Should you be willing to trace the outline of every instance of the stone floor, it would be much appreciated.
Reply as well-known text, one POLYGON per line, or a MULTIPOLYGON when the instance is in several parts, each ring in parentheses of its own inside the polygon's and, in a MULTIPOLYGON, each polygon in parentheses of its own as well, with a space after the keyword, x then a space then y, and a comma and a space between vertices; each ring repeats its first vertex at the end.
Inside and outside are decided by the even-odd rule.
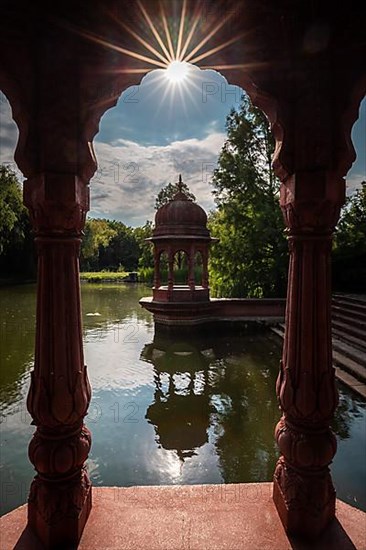
MULTIPOLYGON (((79 550, 267 550, 366 550, 366 514, 338 500, 337 505, 337 518, 316 544, 303 542, 287 537, 280 522, 271 498, 272 483, 246 484, 177 486, 119 488, 93 488, 93 509, 79 546, 79 550)), ((0 518, 0 550, 42 550, 35 539, 26 529, 26 505, 0 518)))

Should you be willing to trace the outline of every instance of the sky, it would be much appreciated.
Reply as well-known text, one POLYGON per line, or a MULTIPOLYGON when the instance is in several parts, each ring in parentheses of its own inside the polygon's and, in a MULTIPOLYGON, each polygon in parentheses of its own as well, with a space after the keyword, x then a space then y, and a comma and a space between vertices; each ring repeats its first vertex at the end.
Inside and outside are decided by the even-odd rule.
MULTIPOLYGON (((144 224, 146 220, 153 220, 155 198, 161 188, 169 182, 176 182, 180 174, 206 212, 214 207, 210 180, 226 137, 225 128, 226 116, 233 107, 238 107, 243 90, 236 86, 230 85, 220 73, 210 70, 202 70, 190 65, 188 77, 181 82, 173 83, 166 78, 166 71, 160 69, 152 71, 143 78, 139 86, 130 87, 121 96, 116 106, 105 113, 101 120, 99 132, 93 142, 98 162, 98 169, 91 181, 91 209, 88 216, 122 220, 126 225, 135 226, 144 224)), ((347 177, 348 195, 366 178, 366 99, 361 104, 359 119, 353 127, 352 136, 358 156, 347 177)), ((0 163, 10 164, 14 168, 14 152, 18 136, 17 128, 11 117, 10 106, 5 96, 0 91, 0 163)))

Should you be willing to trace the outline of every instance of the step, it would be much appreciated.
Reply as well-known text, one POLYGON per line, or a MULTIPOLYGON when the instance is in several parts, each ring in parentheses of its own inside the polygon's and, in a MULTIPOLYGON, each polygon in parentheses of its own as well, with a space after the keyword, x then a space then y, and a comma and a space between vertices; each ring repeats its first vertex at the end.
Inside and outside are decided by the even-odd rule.
POLYGON ((333 364, 342 369, 346 371, 360 381, 366 384, 366 367, 360 365, 351 359, 345 356, 338 352, 333 349, 333 364))
POLYGON ((277 326, 272 326, 271 329, 272 333, 273 332, 281 338, 283 339, 284 337, 284 333, 282 329, 277 326))
POLYGON ((348 325, 359 329, 364 331, 365 335, 365 340, 366 338, 366 316, 365 319, 361 319, 341 313, 334 313, 333 311, 332 315, 332 319, 333 321, 342 322, 348 325))
POLYGON ((351 359, 366 368, 366 350, 363 351, 333 336, 332 343, 333 350, 334 350, 351 359))
POLYGON ((350 310, 341 306, 332 305, 332 316, 339 315, 345 315, 356 319, 363 320, 364 320, 365 324, 366 324, 366 312, 362 312, 353 310, 350 310))
POLYGON ((364 339, 361 339, 356 337, 349 334, 344 334, 343 330, 339 330, 333 327, 332 330, 332 336, 349 344, 352 345, 365 353, 366 351, 366 344, 364 339))
POLYGON ((338 367, 336 367, 335 372, 337 379, 341 382, 348 387, 352 389, 364 398, 366 399, 366 384, 364 384, 358 380, 353 376, 347 372, 344 371, 338 367))
MULTIPOLYGON (((342 342, 349 349, 354 349, 357 359, 361 356, 361 360, 363 360, 365 356, 366 352, 366 336, 360 339, 360 338, 344 333, 344 331, 333 327, 332 330, 332 336, 333 340, 337 340, 338 342, 342 342)), ((273 327, 272 327, 272 331, 275 327, 278 330, 274 331, 282 337, 284 337, 285 328, 285 324, 280 323, 273 327)), ((353 356, 351 358, 355 359, 353 356)))
POLYGON ((366 305, 366 295, 352 295, 338 294, 334 294, 333 297, 334 299, 338 299, 349 302, 359 304, 359 303, 364 304, 366 305))
POLYGON ((366 304, 357 303, 345 302, 344 300, 340 300, 336 299, 333 298, 332 302, 332 306, 337 306, 341 307, 350 311, 357 311, 362 313, 366 313, 366 304))
POLYGON ((363 343, 363 346, 366 346, 366 335, 365 330, 359 329, 342 322, 334 320, 332 320, 332 329, 335 329, 340 332, 343 333, 345 339, 349 335, 356 338, 363 343))
MULTIPOLYGON (((346 336, 341 332, 338 336, 338 331, 333 331, 332 340, 332 348, 336 351, 349 358, 355 362, 361 365, 366 367, 366 344, 365 342, 351 336, 346 335, 347 338, 352 341, 351 343, 342 339, 346 336)), ((276 334, 282 338, 284 338, 285 324, 279 324, 270 328, 276 334)))
MULTIPOLYGON (((345 385, 366 399, 366 383, 359 379, 366 380, 366 367, 364 366, 365 356, 365 352, 351 346, 350 344, 338 339, 333 336, 332 343, 333 348, 332 352, 333 358, 333 362, 337 379, 345 385), (345 353, 339 353, 338 349, 344 352, 346 351, 352 357, 347 357, 345 353), (361 356, 362 364, 357 363, 354 359, 359 359, 361 356)), ((271 331, 273 332, 283 340, 284 336, 284 324, 280 324, 271 327, 271 331)), ((354 340, 359 341, 355 337, 354 340)))

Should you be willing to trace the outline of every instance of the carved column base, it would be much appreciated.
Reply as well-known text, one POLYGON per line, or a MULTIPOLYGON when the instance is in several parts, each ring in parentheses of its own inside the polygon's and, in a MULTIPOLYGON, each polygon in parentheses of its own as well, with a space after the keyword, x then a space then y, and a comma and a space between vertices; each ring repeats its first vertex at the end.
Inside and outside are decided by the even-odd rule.
POLYGON ((76 480, 68 481, 62 484, 59 480, 56 484, 36 476, 32 483, 28 503, 28 525, 38 537, 46 549, 61 549, 75 548, 79 542, 92 507, 92 490, 90 480, 84 467, 76 480))
POLYGON ((304 475, 285 463, 282 456, 277 463, 274 475, 273 499, 284 528, 288 533, 308 538, 316 538, 328 525, 335 518, 335 511, 336 493, 332 483, 329 468, 323 469, 310 475, 304 475))

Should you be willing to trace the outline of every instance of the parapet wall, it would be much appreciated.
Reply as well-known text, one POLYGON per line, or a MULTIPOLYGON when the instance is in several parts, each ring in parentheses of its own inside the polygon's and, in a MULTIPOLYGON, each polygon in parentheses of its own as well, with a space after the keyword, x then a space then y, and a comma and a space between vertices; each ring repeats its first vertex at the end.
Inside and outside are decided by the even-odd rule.
POLYGON ((140 299, 140 305, 152 313, 153 313, 155 323, 163 325, 174 326, 188 326, 218 323, 255 322, 264 322, 268 324, 284 322, 286 299, 228 299, 222 298, 199 302, 163 302, 150 297, 140 299))
POLYGON ((222 298, 218 299, 210 299, 215 311, 215 317, 220 320, 224 320, 227 318, 233 321, 234 319, 243 320, 253 318, 258 319, 275 318, 284 319, 286 300, 284 299, 265 299, 267 298, 254 299, 250 298, 246 299, 231 299, 222 298))

